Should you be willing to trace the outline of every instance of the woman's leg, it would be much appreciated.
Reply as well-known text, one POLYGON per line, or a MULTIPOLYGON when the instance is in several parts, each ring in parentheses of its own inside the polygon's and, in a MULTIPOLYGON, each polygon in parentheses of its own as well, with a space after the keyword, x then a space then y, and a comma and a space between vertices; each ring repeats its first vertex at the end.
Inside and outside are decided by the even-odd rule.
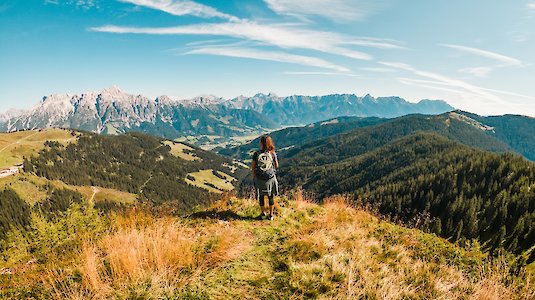
POLYGON ((261 210, 262 215, 264 215, 266 211, 265 204, 265 195, 260 195, 259 198, 259 203, 261 210))
POLYGON ((268 196, 270 211, 270 216, 273 217, 274 213, 274 196, 273 194, 268 196))

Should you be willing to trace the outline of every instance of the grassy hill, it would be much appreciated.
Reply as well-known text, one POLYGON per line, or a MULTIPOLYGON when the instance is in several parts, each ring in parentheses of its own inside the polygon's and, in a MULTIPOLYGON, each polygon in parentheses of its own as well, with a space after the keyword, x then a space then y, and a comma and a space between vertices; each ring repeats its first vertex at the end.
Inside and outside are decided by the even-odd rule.
POLYGON ((308 165, 318 165, 340 161, 347 158, 366 153, 395 140, 419 132, 431 132, 474 148, 495 152, 503 152, 512 151, 510 147, 492 136, 487 135, 484 131, 461 120, 451 113, 437 116, 413 115, 397 118, 375 126, 370 126, 321 139, 298 145, 280 155, 290 160, 289 164, 308 165))
MULTIPOLYGON (((533 133, 535 129, 535 118, 513 115, 494 116, 486 117, 462 111, 455 111, 436 116, 418 115, 410 115, 392 119, 378 118, 340 117, 300 127, 291 127, 275 131, 271 133, 282 155, 300 150, 295 148, 305 145, 324 142, 328 140, 336 140, 336 136, 344 133, 355 136, 358 131, 363 136, 372 134, 372 139, 376 136, 390 135, 394 139, 416 131, 431 131, 472 147, 494 152, 516 152, 533 161, 535 160, 535 139, 533 133)), ((221 154, 245 160, 250 159, 252 151, 258 148, 259 137, 244 144, 219 150, 221 154)), ((355 145, 362 147, 366 145, 355 145)), ((316 149, 320 151, 324 149, 316 149)))
POLYGON ((141 210, 135 210, 107 217, 97 213, 88 205, 73 206, 57 219, 47 220, 33 216, 28 235, 23 231, 14 231, 7 240, 10 248, 3 247, 0 278, 1 296, 8 299, 32 298, 37 299, 110 299, 363 299, 427 299, 436 298, 447 299, 462 298, 485 299, 533 299, 535 291, 526 271, 505 257, 488 258, 475 243, 462 248, 436 236, 383 221, 367 211, 350 207, 344 197, 329 198, 321 206, 308 201, 299 193, 280 198, 277 218, 273 221, 261 221, 256 218, 260 212, 255 201, 235 198, 226 199, 186 217, 157 217, 141 210), (47 247, 38 246, 46 241, 47 247))
MULTIPOLYGON (((386 121, 377 125, 367 126, 326 137, 318 137, 279 151, 281 166, 279 173, 282 188, 301 186, 308 192, 314 193, 319 201, 334 194, 349 193, 355 202, 374 205, 383 214, 402 221, 418 223, 420 227, 454 241, 478 239, 485 249, 493 252, 503 249, 519 254, 525 253, 529 262, 535 261, 535 232, 532 228, 535 199, 535 170, 532 163, 512 154, 500 155, 488 152, 512 152, 508 145, 489 134, 492 129, 485 124, 456 112, 435 116, 412 115, 386 121)), ((241 186, 245 188, 252 184, 246 179, 241 186)), ((302 132, 310 129, 295 129, 302 132)), ((282 138, 283 143, 291 140, 282 138)))
POLYGON ((23 157, 28 157, 35 154, 43 148, 45 141, 56 141, 65 144, 75 142, 79 134, 74 131, 58 129, 46 129, 42 130, 31 130, 8 133, 0 133, 0 169, 9 167, 23 162, 23 157))
POLYGON ((28 173, 51 180, 57 180, 73 186, 94 186, 117 190, 137 195, 139 200, 158 205, 164 204, 180 213, 186 213, 196 206, 209 204, 211 198, 216 198, 208 192, 220 192, 233 189, 235 184, 246 172, 243 167, 235 161, 201 149, 181 143, 137 133, 114 136, 107 136, 85 133, 78 137, 77 142, 66 145, 53 141, 47 142, 38 154, 24 160, 24 170, 28 173), (213 170, 215 175, 202 184, 192 180, 200 171, 213 170))
POLYGON ((157 210, 178 213, 189 213, 192 208, 209 204, 220 196, 216 195, 234 189, 237 179, 242 177, 245 169, 237 162, 185 144, 139 134, 132 134, 115 137, 55 129, 19 132, 1 135, 6 162, 10 164, 24 162, 24 169, 18 173, 0 178, 0 240, 4 238, 12 226, 27 226, 31 221, 32 215, 49 218, 54 215, 65 212, 72 204, 80 204, 84 199, 96 208, 108 213, 114 210, 119 210, 142 203, 157 210), (198 174, 203 174, 196 182, 188 182, 188 178, 195 178, 198 174))

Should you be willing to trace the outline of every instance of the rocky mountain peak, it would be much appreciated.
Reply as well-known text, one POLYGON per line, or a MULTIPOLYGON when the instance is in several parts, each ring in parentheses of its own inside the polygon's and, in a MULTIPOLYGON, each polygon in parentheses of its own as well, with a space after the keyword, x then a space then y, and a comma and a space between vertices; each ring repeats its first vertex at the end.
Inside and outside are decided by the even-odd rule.
POLYGON ((101 91, 101 94, 112 95, 117 95, 126 93, 119 87, 120 86, 114 85, 113 86, 106 88, 101 91))

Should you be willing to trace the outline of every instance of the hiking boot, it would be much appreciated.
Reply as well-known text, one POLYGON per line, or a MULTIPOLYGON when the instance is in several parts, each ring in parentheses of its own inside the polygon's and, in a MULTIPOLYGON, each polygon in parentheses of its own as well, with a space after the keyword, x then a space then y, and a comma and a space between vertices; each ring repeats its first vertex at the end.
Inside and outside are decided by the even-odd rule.
POLYGON ((274 220, 274 215, 270 215, 269 217, 269 221, 270 219, 271 221, 274 220))

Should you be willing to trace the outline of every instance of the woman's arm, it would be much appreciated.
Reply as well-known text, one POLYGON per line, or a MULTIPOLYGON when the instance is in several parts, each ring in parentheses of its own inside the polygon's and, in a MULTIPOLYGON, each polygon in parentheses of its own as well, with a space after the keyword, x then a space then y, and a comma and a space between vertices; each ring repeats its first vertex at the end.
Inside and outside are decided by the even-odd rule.
POLYGON ((253 160, 251 164, 252 177, 254 181, 255 178, 255 170, 256 164, 254 160, 253 160))
POLYGON ((279 165, 278 158, 277 154, 274 152, 275 164, 275 169, 279 169, 279 165))

